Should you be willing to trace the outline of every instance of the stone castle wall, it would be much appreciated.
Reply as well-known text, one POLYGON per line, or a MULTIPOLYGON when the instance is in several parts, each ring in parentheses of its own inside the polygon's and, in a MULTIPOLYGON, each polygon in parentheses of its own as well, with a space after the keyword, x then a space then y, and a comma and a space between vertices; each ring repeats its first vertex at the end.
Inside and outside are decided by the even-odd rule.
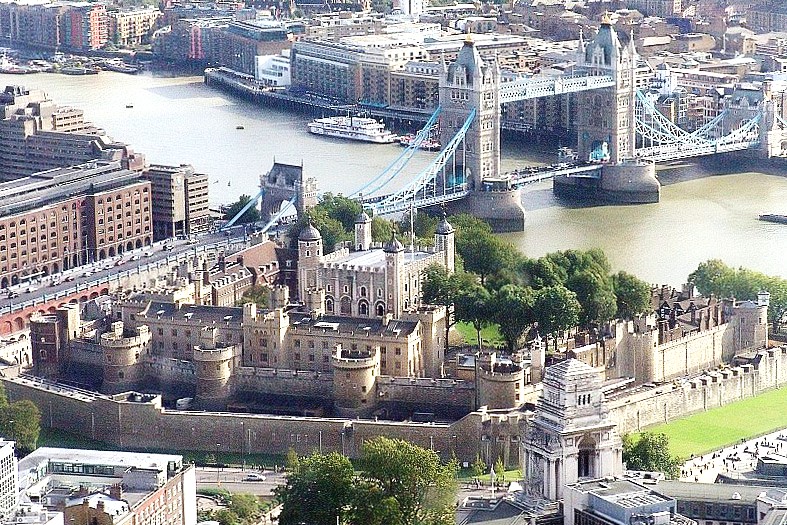
MULTIPOLYGON (((461 461, 472 461, 478 453, 490 461, 502 455, 509 465, 516 461, 516 450, 523 434, 524 412, 514 410, 500 411, 476 411, 450 424, 379 421, 358 419, 298 417, 207 412, 188 412, 162 409, 159 397, 136 403, 128 393, 111 396, 93 394, 28 378, 2 377, 10 400, 29 399, 41 409, 43 426, 57 428, 124 447, 215 451, 218 442, 225 451, 283 454, 292 446, 300 455, 316 450, 341 451, 352 456, 357 455, 364 440, 379 435, 400 438, 438 451, 446 458, 454 451, 461 461)), ((676 381, 651 387, 641 386, 635 390, 609 395, 610 417, 617 421, 622 434, 743 399, 785 384, 787 380, 787 347, 764 350, 747 359, 735 358, 741 365, 715 370, 681 383, 676 381)), ((406 380, 387 381, 381 376, 378 389, 406 400, 408 391, 424 390, 423 379, 417 380, 413 386, 406 380)), ((327 390, 330 379, 315 381, 313 373, 293 375, 292 383, 305 382, 320 383, 327 390)), ((454 384, 448 389, 440 388, 438 381, 433 393, 465 391, 454 384)), ((258 375, 257 381, 264 383, 264 374, 258 375)))
POLYGON ((677 381, 654 386, 642 386, 628 394, 611 396, 608 401, 610 416, 618 422, 618 431, 622 434, 638 431, 649 426, 667 422, 684 416, 728 404, 732 402, 754 396, 764 391, 782 386, 787 382, 787 347, 760 351, 752 363, 718 369, 682 382, 677 381))

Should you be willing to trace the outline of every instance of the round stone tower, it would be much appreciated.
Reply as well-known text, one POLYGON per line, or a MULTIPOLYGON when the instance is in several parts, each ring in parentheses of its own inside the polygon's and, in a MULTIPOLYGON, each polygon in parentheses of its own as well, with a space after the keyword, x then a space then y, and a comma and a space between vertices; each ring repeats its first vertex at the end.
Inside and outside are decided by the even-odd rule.
POLYGON ((524 388, 525 370, 520 364, 508 359, 500 359, 495 352, 479 357, 478 370, 478 382, 476 386, 479 390, 479 403, 481 407, 485 405, 490 409, 502 409, 515 407, 522 404, 521 398, 524 388))
POLYGON ((370 351, 351 351, 343 350, 340 344, 336 346, 332 358, 335 414, 341 417, 358 417, 367 414, 373 410, 376 397, 376 380, 380 373, 380 359, 379 352, 375 347, 370 351))
POLYGON ((194 347, 193 357, 196 379, 196 399, 202 408, 215 409, 223 408, 231 394, 231 381, 234 370, 235 356, 239 354, 239 349, 234 345, 224 346, 215 343, 215 328, 205 328, 203 332, 200 345, 194 347))
POLYGON ((147 352, 152 337, 148 326, 144 325, 140 326, 132 333, 124 331, 124 325, 122 321, 112 323, 110 331, 101 335, 100 343, 103 353, 103 379, 102 390, 107 393, 117 393, 134 389, 137 383, 142 379, 143 373, 142 359, 147 352))

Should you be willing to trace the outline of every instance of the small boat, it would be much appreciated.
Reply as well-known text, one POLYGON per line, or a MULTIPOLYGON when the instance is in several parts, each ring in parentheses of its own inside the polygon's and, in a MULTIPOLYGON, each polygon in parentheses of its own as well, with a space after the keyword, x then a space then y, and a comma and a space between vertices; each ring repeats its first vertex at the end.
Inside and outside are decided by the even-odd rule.
MULTIPOLYGON (((419 149, 429 151, 437 151, 441 149, 441 144, 436 140, 427 136, 418 146, 419 149)), ((403 147, 410 147, 415 141, 417 135, 411 134, 410 134, 399 137, 399 144, 403 147)))
POLYGON ((136 74, 140 71, 139 68, 120 62, 104 62, 103 68, 109 71, 130 74, 136 74))
POLYGON ((777 223, 782 224, 787 224, 787 215, 775 214, 760 214, 758 218, 762 221, 777 223))
POLYGON ((125 107, 128 109, 130 109, 134 108, 134 105, 130 103, 128 105, 127 103, 125 107))
POLYGON ((246 128, 242 125, 237 125, 236 128, 238 130, 242 130, 246 128))
POLYGON ((384 124, 372 118, 341 116, 316 119, 308 124, 308 131, 313 134, 367 142, 390 144, 396 141, 398 137, 390 131, 386 129, 384 124))

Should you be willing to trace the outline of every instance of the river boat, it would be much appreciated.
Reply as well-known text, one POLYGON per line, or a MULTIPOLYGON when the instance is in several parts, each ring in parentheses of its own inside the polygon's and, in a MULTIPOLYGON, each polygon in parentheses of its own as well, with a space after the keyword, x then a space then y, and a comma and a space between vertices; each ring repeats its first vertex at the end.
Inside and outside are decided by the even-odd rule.
POLYGON ((19 65, 13 62, 4 55, 0 59, 0 73, 7 74, 27 74, 34 73, 38 72, 27 67, 19 65))
POLYGON ((60 68, 60 73, 68 75, 89 75, 96 74, 100 71, 94 67, 72 66, 68 66, 60 68))
POLYGON ((762 221, 777 223, 782 224, 787 224, 787 215, 777 214, 760 214, 758 218, 762 221))
POLYGON ((141 70, 137 67, 133 66, 119 62, 105 62, 103 65, 103 69, 110 71, 129 74, 136 74, 141 70))
POLYGON ((390 131, 385 129, 385 125, 375 119, 362 117, 337 116, 325 118, 316 119, 308 124, 308 131, 313 134, 352 140, 376 143, 387 144, 394 142, 399 138, 390 131))
MULTIPOLYGON (((441 144, 437 140, 428 137, 421 142, 417 148, 428 151, 439 151, 441 148, 441 144)), ((410 147, 415 141, 416 136, 413 134, 407 134, 399 138, 399 144, 404 147, 410 147)))

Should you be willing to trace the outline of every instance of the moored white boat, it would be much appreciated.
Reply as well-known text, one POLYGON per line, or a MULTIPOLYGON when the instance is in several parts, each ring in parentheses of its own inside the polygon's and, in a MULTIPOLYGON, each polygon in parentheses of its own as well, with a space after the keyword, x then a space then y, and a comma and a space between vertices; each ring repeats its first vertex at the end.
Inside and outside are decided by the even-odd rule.
POLYGON ((313 134, 341 138, 345 139, 378 143, 393 143, 398 139, 397 135, 385 129, 385 125, 372 118, 339 116, 316 119, 308 124, 308 131, 313 134))

